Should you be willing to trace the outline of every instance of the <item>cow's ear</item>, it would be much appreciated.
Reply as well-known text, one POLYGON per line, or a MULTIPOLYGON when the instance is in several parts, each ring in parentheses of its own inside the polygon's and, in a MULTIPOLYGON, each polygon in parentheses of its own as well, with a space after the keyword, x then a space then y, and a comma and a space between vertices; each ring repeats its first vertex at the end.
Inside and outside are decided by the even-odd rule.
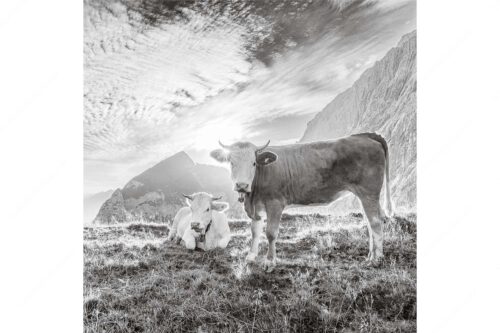
POLYGON ((211 203, 211 205, 212 209, 218 211, 222 212, 226 211, 229 207, 229 204, 226 202, 215 202, 215 201, 211 203))
POLYGON ((223 163, 228 161, 228 153, 222 149, 217 149, 210 152, 210 156, 219 162, 223 163))
POLYGON ((266 165, 270 164, 274 162, 278 159, 278 156, 274 153, 269 151, 265 151, 260 153, 256 156, 256 160, 257 164, 262 165, 266 165))

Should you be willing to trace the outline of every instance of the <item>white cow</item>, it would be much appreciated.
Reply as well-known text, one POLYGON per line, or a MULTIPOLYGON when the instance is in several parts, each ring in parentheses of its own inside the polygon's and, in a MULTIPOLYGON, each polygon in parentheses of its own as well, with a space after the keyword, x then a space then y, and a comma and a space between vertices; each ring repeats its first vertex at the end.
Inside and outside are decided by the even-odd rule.
POLYGON ((188 206, 180 209, 175 216, 168 238, 169 242, 174 239, 178 242, 183 241, 186 248, 191 249, 199 248, 206 251, 216 248, 226 248, 231 236, 227 218, 224 212, 229 206, 226 202, 215 202, 222 197, 213 198, 210 194, 204 192, 201 192, 190 195, 185 195, 188 206))

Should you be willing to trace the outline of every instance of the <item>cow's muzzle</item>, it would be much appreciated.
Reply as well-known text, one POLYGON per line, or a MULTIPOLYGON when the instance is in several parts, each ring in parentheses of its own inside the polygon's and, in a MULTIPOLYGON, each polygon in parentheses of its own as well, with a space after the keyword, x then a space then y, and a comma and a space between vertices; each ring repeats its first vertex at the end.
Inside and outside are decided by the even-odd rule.
POLYGON ((237 182, 234 187, 234 190, 238 192, 250 192, 250 185, 247 183, 241 182, 237 182))
POLYGON ((250 193, 251 192, 242 191, 238 191, 239 197, 238 196, 238 201, 241 203, 243 203, 246 195, 250 193))
POLYGON ((206 233, 208 232, 212 224, 212 220, 210 220, 210 221, 206 227, 207 228, 201 228, 200 223, 196 222, 192 223, 191 225, 191 229, 198 233, 199 235, 196 239, 200 242, 204 242, 205 240, 206 233))
POLYGON ((192 222, 191 225, 191 229, 198 233, 200 233, 204 230, 201 228, 201 224, 198 222, 192 222))
POLYGON ((244 202, 245 195, 250 193, 250 185, 247 183, 241 182, 239 182, 235 184, 234 189, 236 191, 240 194, 239 195, 238 201, 240 202, 244 202))

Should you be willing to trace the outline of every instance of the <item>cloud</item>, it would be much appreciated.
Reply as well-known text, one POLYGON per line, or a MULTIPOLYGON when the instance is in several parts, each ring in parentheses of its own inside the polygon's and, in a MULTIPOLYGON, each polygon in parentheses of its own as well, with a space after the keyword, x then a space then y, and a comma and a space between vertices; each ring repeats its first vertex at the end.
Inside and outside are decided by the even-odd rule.
POLYGON ((120 186, 143 169, 180 150, 186 150, 201 158, 201 162, 209 162, 208 151, 216 146, 219 138, 228 142, 243 139, 263 141, 269 136, 281 143, 293 142, 305 126, 305 122, 318 112, 340 92, 348 88, 363 71, 395 44, 402 34, 415 28, 415 2, 377 1, 300 2, 264 2, 261 8, 250 2, 240 6, 235 2, 227 9, 185 6, 179 1, 163 11, 158 10, 157 3, 145 1, 143 7, 133 7, 127 2, 86 1, 84 51, 85 72, 84 125, 85 175, 86 187, 97 190, 120 186))

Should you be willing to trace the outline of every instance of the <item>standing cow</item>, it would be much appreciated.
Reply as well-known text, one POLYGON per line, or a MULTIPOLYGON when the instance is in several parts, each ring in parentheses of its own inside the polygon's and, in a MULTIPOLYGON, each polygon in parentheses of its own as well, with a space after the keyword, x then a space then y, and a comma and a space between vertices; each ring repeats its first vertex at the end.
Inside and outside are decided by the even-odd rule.
POLYGON ((231 238, 230 229, 224 211, 228 208, 228 204, 224 202, 217 202, 221 197, 214 198, 209 194, 204 192, 200 192, 190 195, 183 195, 186 199, 187 207, 182 207, 177 213, 174 219, 168 238, 170 241, 175 239, 178 241, 182 240, 187 249, 192 249, 199 248, 203 250, 209 250, 217 248, 226 248, 227 245, 231 238))
POLYGON ((269 244, 267 257, 264 263, 266 269, 270 271, 276 264, 276 243, 281 215, 287 205, 329 204, 348 192, 355 194, 360 200, 369 222, 369 248, 368 261, 376 263, 383 257, 383 221, 385 214, 379 202, 385 175, 387 209, 390 216, 393 207, 390 199, 388 146, 384 138, 374 133, 362 133, 334 140, 269 147, 269 142, 260 148, 249 142, 238 142, 227 146, 219 142, 223 149, 214 150, 210 154, 217 162, 230 162, 231 174, 234 185, 234 190, 240 193, 240 202, 244 202, 246 213, 252 220, 251 224, 252 238, 251 247, 247 257, 247 262, 254 262, 258 253, 259 239, 262 229, 261 211, 265 211, 267 216, 266 234, 269 244))

